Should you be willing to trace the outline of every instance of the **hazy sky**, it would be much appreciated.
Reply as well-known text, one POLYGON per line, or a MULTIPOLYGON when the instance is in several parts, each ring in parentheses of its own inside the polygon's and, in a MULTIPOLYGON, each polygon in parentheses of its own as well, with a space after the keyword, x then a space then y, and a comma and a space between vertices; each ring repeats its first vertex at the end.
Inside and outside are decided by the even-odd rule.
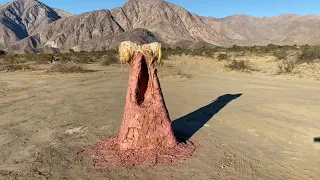
MULTIPOLYGON (((320 14, 320 0, 168 0, 168 1, 181 6, 194 13, 204 16, 223 17, 234 14, 246 14, 260 17, 263 16, 273 16, 282 14, 286 13, 303 15, 310 14, 320 14)), ((94 10, 105 9, 111 9, 120 6, 126 2, 126 0, 39 0, 42 2, 52 7, 59 8, 65 10, 74 14, 77 14, 94 10)), ((8 0, 0 0, 0 3, 3 4, 10 1, 8 0)))

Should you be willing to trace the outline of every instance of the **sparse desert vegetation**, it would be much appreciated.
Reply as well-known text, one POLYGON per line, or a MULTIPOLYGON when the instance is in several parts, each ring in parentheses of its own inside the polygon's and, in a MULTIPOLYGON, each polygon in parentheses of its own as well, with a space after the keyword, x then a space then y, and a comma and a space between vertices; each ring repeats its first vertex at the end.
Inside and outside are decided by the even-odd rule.
POLYGON ((216 47, 191 50, 179 48, 174 49, 168 48, 163 50, 166 58, 170 56, 178 56, 180 57, 184 55, 194 57, 201 57, 210 59, 214 62, 217 61, 223 64, 226 70, 245 72, 256 71, 273 75, 278 74, 278 75, 283 74, 302 77, 310 77, 316 79, 320 78, 318 71, 319 71, 320 47, 307 45, 299 46, 296 45, 292 46, 283 46, 271 44, 265 46, 238 46, 236 45, 228 47, 216 47), (210 53, 204 53, 206 52, 212 52, 210 53))
POLYGON ((26 71, 37 70, 37 65, 46 65, 47 72, 73 73, 84 72, 90 72, 90 70, 86 69, 85 65, 90 64, 100 64, 106 66, 113 64, 119 63, 118 56, 116 51, 86 52, 73 52, 68 53, 52 54, 6 54, 0 56, 0 71, 4 72, 15 71, 19 71, 23 70, 26 71))
MULTIPOLYGON (((308 45, 298 46, 283 46, 270 44, 266 46, 243 46, 217 47, 219 46, 194 49, 186 49, 178 47, 174 48, 163 48, 163 58, 162 65, 176 59, 188 57, 195 59, 199 58, 211 60, 212 63, 220 63, 223 69, 227 71, 249 72, 254 71, 275 75, 281 74, 309 78, 320 79, 319 71, 320 61, 320 46, 312 46, 308 45)), ((44 70, 48 72, 68 72, 70 73, 91 71, 88 65, 93 64, 100 66, 108 66, 120 63, 117 51, 112 50, 108 51, 86 52, 76 52, 72 50, 68 51, 70 52, 57 54, 15 54, 5 53, 0 56, 0 71, 4 72, 21 71, 31 71, 38 70, 38 64, 44 70), (63 69, 63 67, 68 69, 63 69)), ((181 70, 177 70, 182 74, 189 74, 181 70)))

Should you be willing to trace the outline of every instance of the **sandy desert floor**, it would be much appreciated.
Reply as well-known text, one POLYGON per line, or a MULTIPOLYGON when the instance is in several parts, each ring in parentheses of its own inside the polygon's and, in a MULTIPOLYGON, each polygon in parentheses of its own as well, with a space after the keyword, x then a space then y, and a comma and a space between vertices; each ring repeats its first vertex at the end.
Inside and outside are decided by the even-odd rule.
POLYGON ((286 179, 299 180, 320 178, 320 142, 313 141, 320 136, 320 82, 315 80, 284 76, 272 76, 261 73, 250 74, 246 73, 224 72, 219 64, 210 65, 199 61, 185 62, 175 61, 159 68, 160 79, 167 106, 175 129, 181 133, 188 134, 191 141, 199 145, 196 155, 174 166, 157 165, 150 167, 121 168, 116 170, 96 167, 95 162, 88 153, 89 149, 95 146, 104 137, 117 134, 120 127, 124 107, 128 76, 126 67, 115 66, 105 67, 92 66, 97 72, 81 74, 47 74, 40 71, 28 72, 0 73, 0 178, 5 180, 14 179, 120 179, 223 179, 256 180, 273 179, 277 180, 286 179))

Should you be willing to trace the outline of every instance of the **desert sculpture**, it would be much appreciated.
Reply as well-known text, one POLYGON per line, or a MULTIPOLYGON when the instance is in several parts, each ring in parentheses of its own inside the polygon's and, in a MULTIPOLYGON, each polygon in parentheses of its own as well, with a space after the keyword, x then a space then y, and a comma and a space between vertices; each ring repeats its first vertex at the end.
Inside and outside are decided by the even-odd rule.
POLYGON ((126 99, 126 104, 122 124, 118 141, 121 150, 142 148, 145 149, 153 149, 161 147, 172 147, 177 145, 171 125, 171 121, 165 103, 157 74, 157 70, 155 67, 156 62, 161 62, 161 44, 157 43, 148 44, 140 46, 128 41, 121 43, 119 50, 120 56, 120 60, 129 64, 130 68, 130 73, 129 82, 126 99))
POLYGON ((109 137, 100 142, 97 147, 93 149, 92 154, 94 158, 101 161, 109 166, 128 166, 137 165, 145 162, 153 164, 156 163, 172 163, 178 160, 183 159, 193 154, 195 148, 191 143, 178 144, 173 131, 168 111, 164 99, 157 74, 156 62, 161 62, 161 43, 156 43, 146 44, 141 46, 129 41, 125 41, 120 44, 119 51, 120 59, 122 63, 127 63, 130 69, 129 74, 129 80, 126 98, 126 103, 120 132, 117 137, 109 137))

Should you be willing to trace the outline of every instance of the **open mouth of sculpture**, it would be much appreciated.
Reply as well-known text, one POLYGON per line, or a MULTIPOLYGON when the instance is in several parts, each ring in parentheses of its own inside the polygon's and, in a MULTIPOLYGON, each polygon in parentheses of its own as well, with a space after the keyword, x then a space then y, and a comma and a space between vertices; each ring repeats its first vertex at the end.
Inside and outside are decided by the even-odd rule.
POLYGON ((138 77, 138 78, 135 91, 136 102, 138 105, 142 105, 145 101, 150 88, 149 85, 150 76, 147 62, 145 57, 143 56, 139 56, 136 60, 137 65, 138 77))

